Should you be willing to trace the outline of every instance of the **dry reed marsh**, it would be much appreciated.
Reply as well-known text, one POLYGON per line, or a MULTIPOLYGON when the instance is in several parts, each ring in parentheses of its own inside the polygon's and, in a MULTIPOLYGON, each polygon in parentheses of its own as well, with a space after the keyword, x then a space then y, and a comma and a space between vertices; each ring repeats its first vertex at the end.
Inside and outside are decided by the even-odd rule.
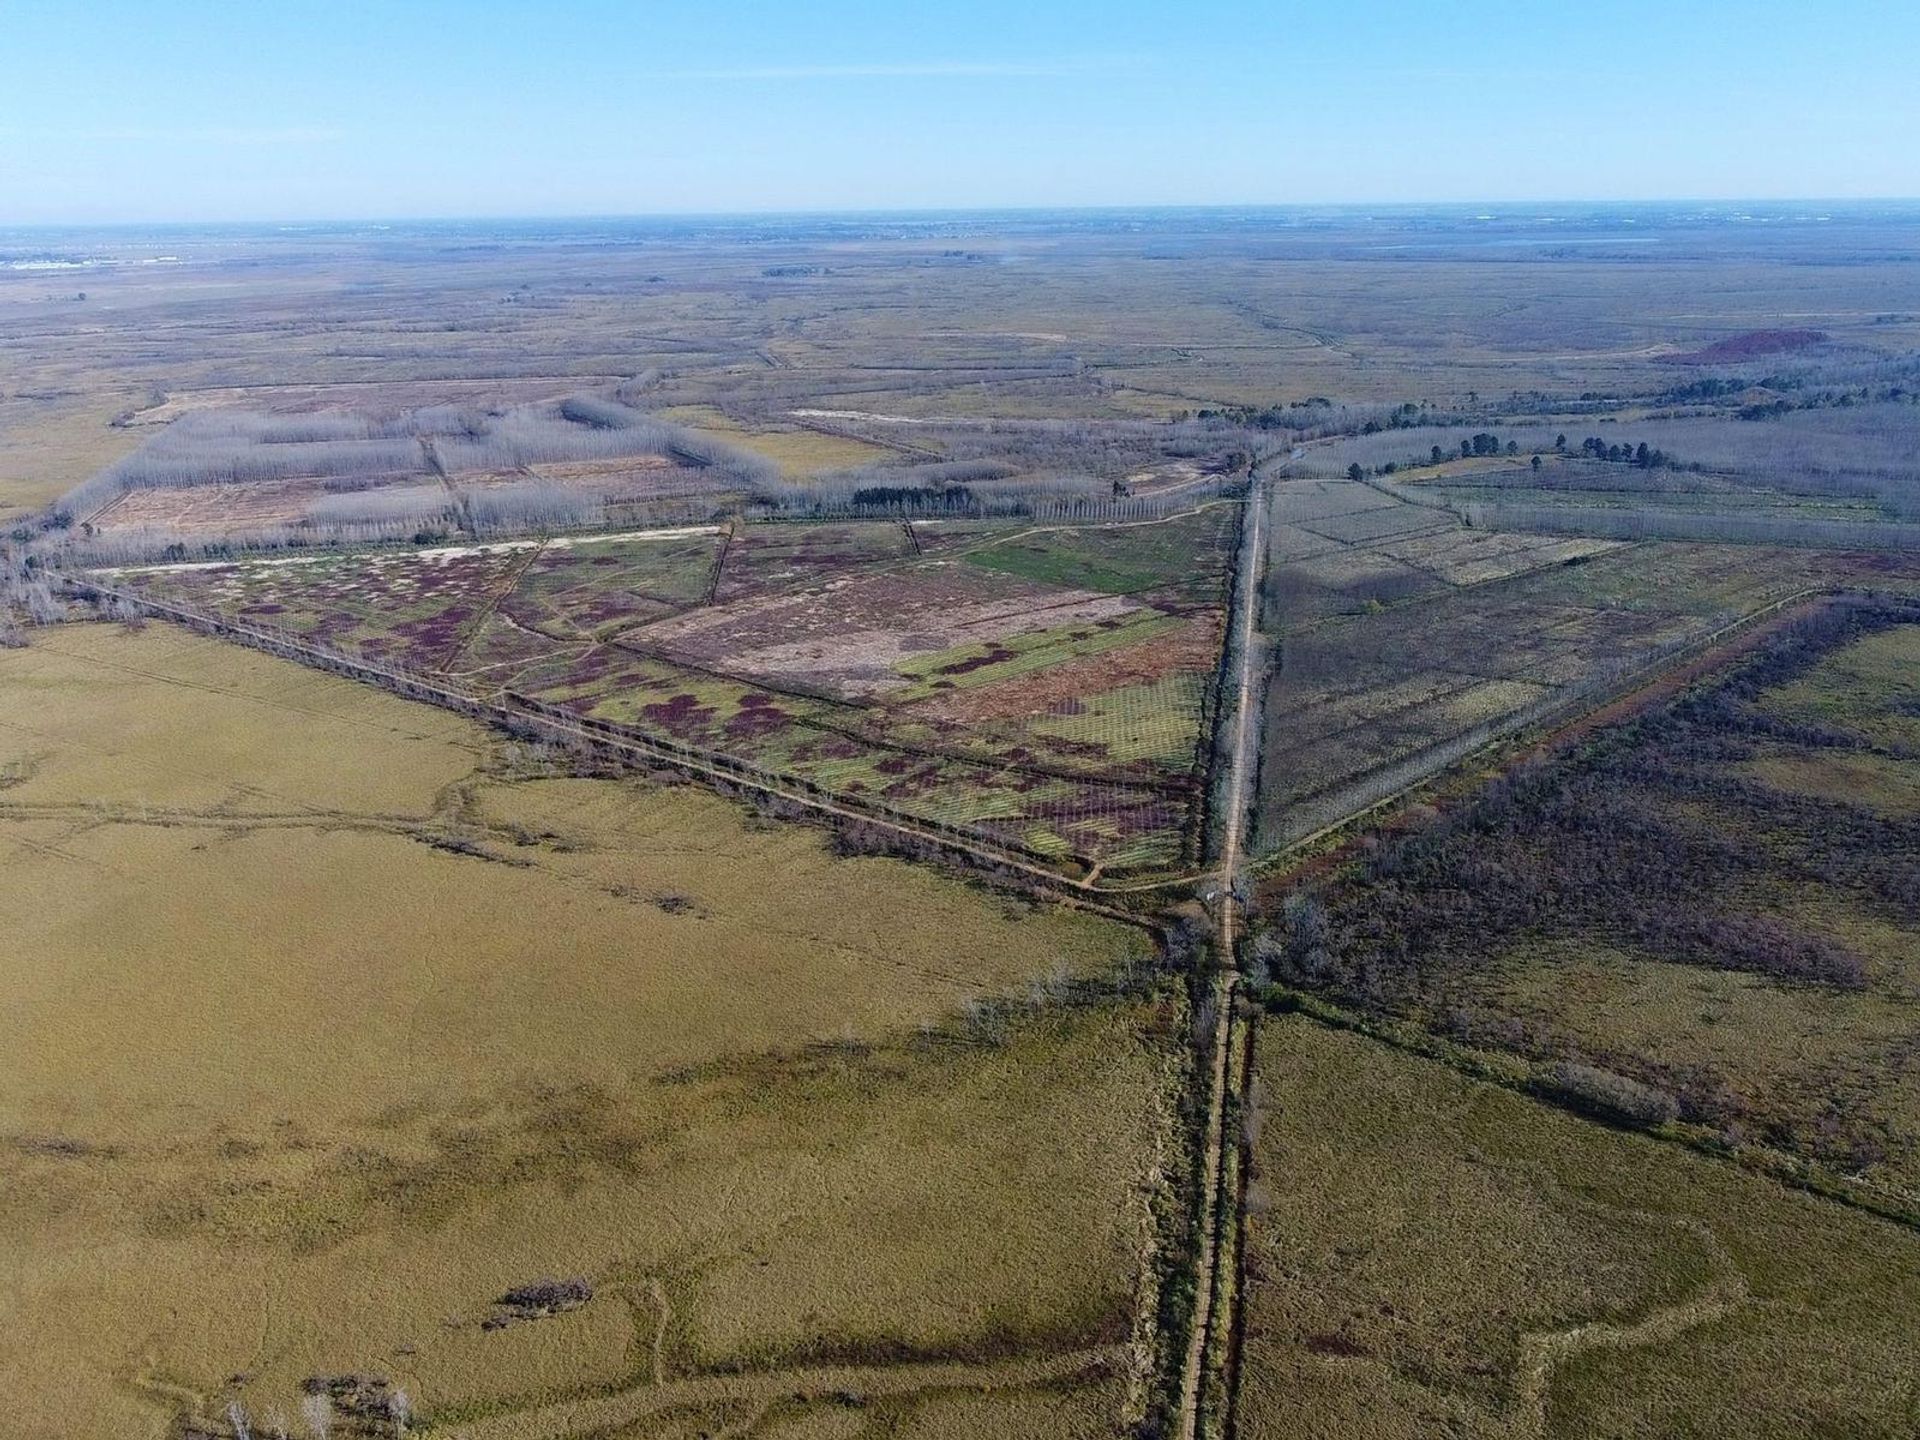
POLYGON ((1920 1318, 1920 1241, 1907 1229, 1659 1142, 1606 1129, 1358 1036, 1288 1016, 1263 1023, 1256 1065, 1263 1096, 1247 1232, 1249 1287, 1238 1424, 1245 1437, 1584 1437, 1663 1434, 1708 1437, 1910 1437, 1920 1423, 1920 1384, 1911 1339, 1920 1318))
POLYGON ((695 1433, 763 1413, 770 1433, 994 1433, 1019 1415, 1072 1414, 1059 1433, 1110 1433, 1128 1401, 1131 1327, 1174 1048, 1162 1004, 1108 984, 1150 958, 1137 933, 1090 917, 1010 903, 896 861, 835 859, 817 831, 764 824, 703 791, 539 774, 468 722, 270 658, 169 630, 67 626, 0 658, 1 840, 9 851, 0 914, 10 956, 0 990, 0 1323, 32 1346, 0 1346, 1 1435, 164 1435, 239 1398, 262 1427, 299 1411, 309 1377, 376 1373, 409 1393, 418 1425, 447 1434, 695 1433), (510 1288, 546 1278, 589 1281, 587 1303, 531 1320, 495 1304, 510 1288))

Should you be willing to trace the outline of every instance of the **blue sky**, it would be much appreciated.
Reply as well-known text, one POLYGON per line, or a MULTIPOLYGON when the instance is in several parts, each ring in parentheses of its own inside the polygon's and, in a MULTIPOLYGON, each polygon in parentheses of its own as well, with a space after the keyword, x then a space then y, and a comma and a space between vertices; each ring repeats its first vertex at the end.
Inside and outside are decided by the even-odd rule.
POLYGON ((248 0, 244 3, 0 0, 0 223, 347 218, 921 207, 1685 198, 1920 196, 1920 6, 1909 0, 1318 0, 1314 4, 1241 0, 1038 0, 649 3, 248 0))

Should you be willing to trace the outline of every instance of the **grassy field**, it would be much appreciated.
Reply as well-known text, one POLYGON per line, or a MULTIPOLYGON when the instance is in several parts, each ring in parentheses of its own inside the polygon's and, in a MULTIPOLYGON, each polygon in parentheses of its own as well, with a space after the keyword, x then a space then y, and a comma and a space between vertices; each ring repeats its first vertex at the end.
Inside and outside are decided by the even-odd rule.
POLYGON ((137 392, 89 389, 80 394, 0 395, 0 524, 10 525, 33 515, 103 467, 133 450, 143 437, 137 431, 112 427, 111 420, 138 402, 137 392))
POLYGON ((774 462, 790 478, 803 479, 828 471, 854 468, 890 458, 893 452, 881 446, 839 435, 823 433, 796 425, 764 429, 747 428, 711 406, 694 405, 666 408, 662 417, 717 436, 774 462))
POLYGON ((1238 1427, 1247 1438, 1552 1437, 1905 1437, 1920 1427, 1920 1387, 1910 1341, 1920 1316, 1920 1241, 1911 1230, 1790 1191, 1728 1165, 1583 1121, 1442 1066, 1296 1016, 1263 1021, 1255 1059, 1262 1105, 1246 1235, 1249 1281, 1238 1427))
POLYGON ((13 959, 0 983, 0 1327, 36 1342, 0 1348, 1 1432, 42 1436, 165 1435, 184 1411, 219 1416, 238 1397, 263 1429, 276 1411, 300 1421, 301 1382, 324 1376, 384 1377, 431 1430, 511 1435, 696 1433, 765 1411, 773 1433, 989 1433, 1020 1415, 1061 1415, 1066 1433, 1111 1434, 1129 1395, 1129 1337, 1170 1073, 1166 1018, 1152 998, 1098 997, 1148 957, 1136 934, 1100 921, 1008 903, 890 860, 835 860, 814 832, 757 824, 703 791, 559 776, 459 719, 276 660, 153 625, 139 635, 80 625, 0 656, 0 837, 11 855, 0 915, 13 959), (541 1319, 496 1303, 513 1287, 546 1278, 589 1281, 587 1303, 541 1319))
MULTIPOLYGON (((0 530, 185 416, 250 411, 291 432, 452 406, 391 474, 280 471, 135 491, 34 540, 44 556, 231 559, 235 532, 364 510, 385 548, 152 572, 126 582, 495 696, 515 693, 815 784, 837 797, 1116 881, 1194 870, 1235 483, 1258 464, 1272 502, 1259 845, 1277 849, 1798 591, 1838 583, 1910 588, 1920 321, 1911 209, 1527 211, 1497 214, 1275 210, 179 230, 151 266, 125 234, 18 239, 0 259, 0 530), (674 419, 773 461, 780 477, 696 456, 463 448, 500 410, 582 396, 674 419), (669 540, 535 536, 600 522, 689 528, 669 540), (5 264, 44 245, 86 252, 85 277, 5 264), (781 525, 816 504, 895 519, 781 525), (1192 513, 1137 524, 1165 496, 1192 513)), ((243 1397, 265 1433, 326 1375, 346 1435, 403 1385, 429 1433, 501 1437, 1108 1435, 1140 1399, 1129 1341, 1147 1205, 1185 1023, 1150 985, 1109 985, 1143 958, 1133 934, 984 896, 890 861, 853 861, 693 790, 578 778, 442 714, 180 634, 82 626, 0 653, 0 929, 20 956, 0 977, 0 1397, 0 1434, 156 1434, 243 1397), (539 1279, 591 1282, 539 1319, 501 1297, 539 1279)), ((1585 1060, 1669 1093, 1695 1140, 1775 1147, 1911 1200, 1917 1155, 1913 640, 1889 627, 1715 713, 1739 722, 1640 752, 1543 807, 1414 812, 1339 858, 1350 894, 1268 916, 1258 964, 1376 1016, 1503 1050, 1506 1066, 1585 1060)), ((1730 1433, 1911 1433, 1909 1236, 1285 1021, 1268 1028, 1269 1119, 1243 1427, 1249 1435, 1730 1433)))
POLYGON ((1265 952, 1283 981, 1337 993, 1345 1003, 1546 1063, 1575 1059, 1659 1088, 1671 1115, 1716 1132, 1727 1146, 1769 1145, 1912 1207, 1920 1196, 1920 1090, 1911 1060, 1920 1038, 1920 914, 1912 887, 1920 841, 1913 816, 1916 613, 1909 604, 1838 601, 1783 629, 1722 675, 1565 750, 1410 815, 1370 851, 1351 850, 1280 908, 1276 938, 1265 952))

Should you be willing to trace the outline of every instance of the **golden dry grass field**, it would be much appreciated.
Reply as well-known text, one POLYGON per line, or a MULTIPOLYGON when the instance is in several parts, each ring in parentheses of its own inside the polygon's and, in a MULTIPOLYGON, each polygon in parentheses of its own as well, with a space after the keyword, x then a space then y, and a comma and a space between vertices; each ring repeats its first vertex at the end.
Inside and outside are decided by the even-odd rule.
POLYGON ((1149 952, 1135 931, 1069 912, 1016 905, 889 859, 836 859, 816 831, 766 824, 696 789, 550 776, 466 721, 290 664, 169 629, 75 625, 39 632, 31 649, 0 652, 0 935, 0 1332, 33 1343, 0 1345, 0 1436, 162 1436, 239 1398, 267 1434, 276 1413, 300 1422, 303 1380, 376 1374, 410 1395, 417 1432, 472 1435, 701 1434, 733 1424, 758 1435, 1113 1433, 1130 1399, 1136 1289, 1174 1068, 1164 1005, 1076 984, 1136 970, 1149 952), (489 1327, 508 1288, 545 1278, 591 1281, 592 1300, 565 1313, 489 1327))
POLYGON ((134 450, 145 436, 138 430, 114 427, 110 422, 118 414, 138 403, 138 392, 107 389, 40 400, 16 395, 0 397, 0 524, 14 524, 27 519, 97 471, 134 450))
POLYGON ((887 459, 893 452, 880 446, 795 425, 784 425, 751 430, 710 405, 668 407, 660 412, 662 418, 702 430, 775 462, 788 477, 805 478, 830 470, 852 468, 887 459))

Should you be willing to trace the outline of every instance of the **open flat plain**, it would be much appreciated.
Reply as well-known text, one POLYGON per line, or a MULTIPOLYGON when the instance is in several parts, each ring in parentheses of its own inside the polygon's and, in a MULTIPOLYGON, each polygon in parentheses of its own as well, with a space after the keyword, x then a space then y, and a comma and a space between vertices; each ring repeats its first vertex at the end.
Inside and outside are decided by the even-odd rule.
POLYGON ((216 228, 170 236, 168 264, 131 263, 123 232, 1 237, 0 346, 0 935, 0 1435, 30 1437, 825 1437, 1902 1436, 1920 1433, 1916 942, 1920 316, 1912 206, 1387 211, 1206 211, 216 228))

